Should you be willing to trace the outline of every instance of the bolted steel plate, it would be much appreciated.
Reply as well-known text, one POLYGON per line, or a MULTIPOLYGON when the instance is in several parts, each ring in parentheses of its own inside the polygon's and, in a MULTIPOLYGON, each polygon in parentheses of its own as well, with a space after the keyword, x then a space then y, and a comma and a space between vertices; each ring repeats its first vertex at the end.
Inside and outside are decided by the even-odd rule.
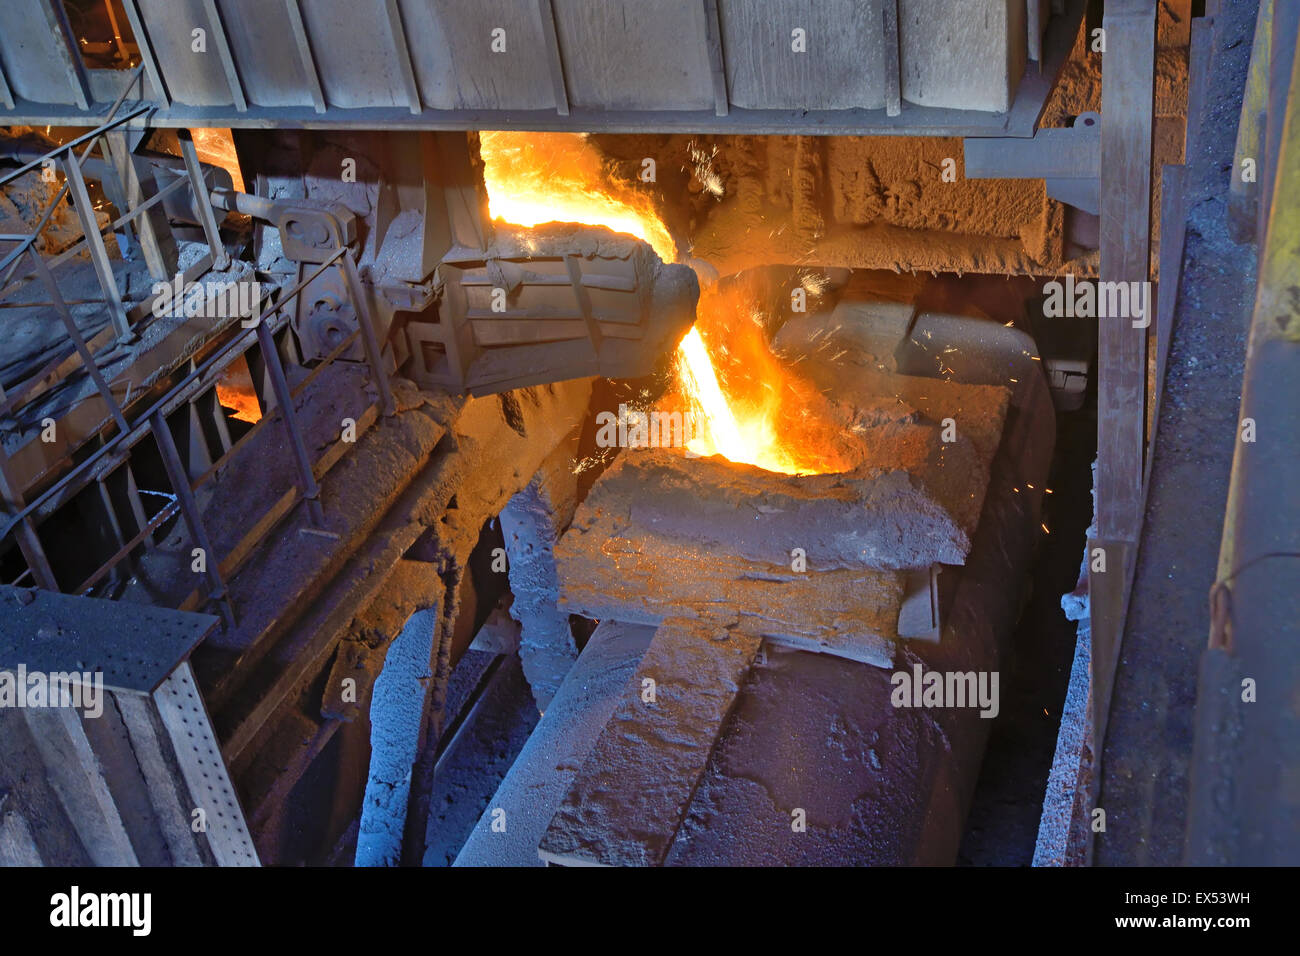
POLYGON ((43 590, 0 586, 0 670, 17 671, 20 666, 30 673, 102 674, 103 686, 111 691, 150 695, 219 623, 218 616, 185 612, 139 604, 74 596, 43 590))

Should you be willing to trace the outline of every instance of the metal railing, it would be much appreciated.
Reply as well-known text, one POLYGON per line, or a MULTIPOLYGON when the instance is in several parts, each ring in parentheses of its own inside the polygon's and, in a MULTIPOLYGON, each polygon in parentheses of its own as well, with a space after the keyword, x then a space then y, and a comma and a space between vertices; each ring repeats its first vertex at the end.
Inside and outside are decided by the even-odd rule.
POLYGON ((205 553, 206 601, 217 603, 228 623, 235 624, 234 611, 195 492, 279 414, 283 421, 293 458, 296 495, 306 502, 310 523, 319 528, 324 522, 319 486, 293 401, 323 369, 346 352, 360 336, 384 415, 394 413, 394 402, 378 336, 353 253, 343 244, 287 291, 276 287, 256 303, 257 318, 241 320, 239 331, 141 412, 128 414, 113 392, 58 286, 52 268, 87 249, 90 255, 115 329, 111 347, 134 340, 141 329, 131 325, 110 266, 102 234, 133 222, 172 193, 188 187, 198 209, 212 267, 224 270, 230 263, 192 139, 183 134, 180 141, 187 174, 100 229, 80 169, 103 135, 147 111, 143 106, 117 117, 125 92, 102 125, 0 178, 1 187, 60 158, 67 178, 29 235, 0 237, 19 245, 1 261, 0 300, 16 291, 9 283, 25 257, 31 265, 15 282, 39 281, 72 344, 9 396, 0 388, 0 413, 12 414, 49 372, 75 353, 116 425, 116 433, 31 500, 24 502, 4 471, 5 457, 0 452, 0 497, 7 513, 0 540, 13 534, 28 568, 18 580, 30 574, 40 588, 61 589, 42 542, 36 518, 53 513, 92 481, 126 461, 137 442, 152 434, 175 497, 77 585, 75 593, 87 593, 177 513, 190 539, 205 553), (213 387, 223 371, 257 343, 275 398, 275 408, 196 479, 191 480, 166 418, 168 412, 213 387), (282 315, 308 285, 333 267, 340 269, 359 328, 317 366, 296 389, 291 388, 274 335, 288 320, 282 315), (40 253, 36 243, 64 196, 70 197, 82 228, 82 238, 48 262, 40 253))
MULTIPOLYGON (((149 407, 92 454, 31 501, 13 511, 0 531, 0 538, 17 533, 39 586, 59 590, 31 519, 64 503, 91 479, 97 468, 125 459, 133 445, 152 433, 158 446, 176 501, 162 509, 139 534, 101 565, 75 590, 80 594, 94 585, 136 548, 146 536, 179 511, 191 538, 206 554, 205 569, 209 584, 207 599, 221 603, 228 622, 234 623, 233 610, 225 600, 227 589, 193 493, 254 437, 256 428, 244 436, 203 475, 192 482, 186 472, 165 417, 170 406, 178 406, 199 383, 214 383, 220 372, 241 356, 252 343, 248 334, 236 336, 190 372, 149 407)), ((308 284, 336 264, 344 270, 350 292, 362 293, 351 249, 341 248, 258 315, 249 328, 260 346, 276 397, 276 408, 258 423, 259 429, 274 420, 276 412, 282 415, 293 453, 297 494, 307 502, 311 522, 318 527, 324 522, 319 489, 293 401, 323 369, 343 354, 359 336, 368 343, 367 354, 379 360, 369 365, 387 415, 393 411, 393 396, 364 294, 355 295, 352 303, 361 327, 326 357, 296 389, 290 389, 280 354, 273 341, 272 317, 286 308, 308 284)))

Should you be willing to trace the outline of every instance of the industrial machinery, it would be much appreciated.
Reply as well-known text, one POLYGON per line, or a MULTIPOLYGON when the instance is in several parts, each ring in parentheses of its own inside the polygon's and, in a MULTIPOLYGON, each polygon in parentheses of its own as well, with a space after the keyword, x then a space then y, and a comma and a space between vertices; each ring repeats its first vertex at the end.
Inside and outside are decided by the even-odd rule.
POLYGON ((0 12, 0 453, 0 863, 23 865, 768 865, 1296 863, 1294 806, 1294 649, 1262 635, 1295 616, 1293 467, 1294 257, 1294 4, 1134 0, 480 0, 12 0, 0 12), (1177 781, 1178 800, 1156 813, 1150 774, 1177 781), (1249 352, 1242 301, 1258 254, 1249 352), (1222 436, 1187 415, 1190 406, 1228 421, 1222 436), (1196 354, 1211 334, 1225 355, 1196 354))

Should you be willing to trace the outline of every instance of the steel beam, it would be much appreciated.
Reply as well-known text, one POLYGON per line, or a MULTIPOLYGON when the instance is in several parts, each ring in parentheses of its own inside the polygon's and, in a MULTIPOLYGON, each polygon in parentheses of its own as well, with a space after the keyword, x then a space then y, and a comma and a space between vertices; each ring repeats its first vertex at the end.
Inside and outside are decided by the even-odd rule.
POLYGON ((563 57, 560 49, 552 0, 537 0, 541 20, 543 37, 547 48, 552 86, 556 103, 556 113, 561 116, 569 116, 569 103, 563 65, 563 57))
POLYGON ((303 21, 299 0, 285 0, 286 11, 313 104, 317 113, 324 113, 327 109, 319 74, 303 21))
POLYGON ((1044 179, 1049 197, 1094 215, 1100 213, 1100 116, 1094 112, 1080 115, 1072 127, 1039 129, 1030 140, 1007 137, 965 138, 964 143, 964 176, 969 179, 996 178, 1015 178, 1044 179))
POLYGON ((248 105, 242 83, 238 73, 226 32, 215 0, 203 0, 203 6, 234 103, 236 109, 240 112, 247 112, 248 105))
MULTIPOLYGON (((1092 630, 1092 712, 1096 747, 1104 747, 1108 713, 1125 625, 1143 511, 1147 408, 1147 327, 1136 327, 1129 315, 1098 318, 1098 456, 1095 486, 1097 541, 1089 541, 1090 556, 1098 546, 1105 551, 1105 572, 1095 571, 1089 562, 1090 617, 1092 630)), ((1156 0, 1126 0, 1107 5, 1103 25, 1107 45, 1102 78, 1101 166, 1106 172, 1101 199, 1100 248, 1100 279, 1105 282, 1148 282, 1149 274, 1151 180, 1156 28, 1156 0)))
POLYGON ((409 110, 413 114, 418 115, 423 111, 423 107, 404 28, 402 22, 397 0, 384 0, 385 11, 399 72, 401 76, 409 110))
POLYGON ((229 267, 230 259, 222 243, 209 190, 204 179, 201 165, 189 130, 181 130, 178 135, 196 209, 212 254, 214 269, 221 272, 229 267))
POLYGON ((138 0, 122 0, 142 60, 142 64, 155 91, 155 96, 164 109, 170 109, 172 104, 170 96, 161 74, 151 41, 138 8, 138 0))
MULTIPOLYGON (((1101 168, 1107 170, 1101 199, 1100 274, 1101 281, 1146 282, 1149 278, 1151 183, 1155 53, 1155 0, 1133 0, 1125 7, 1137 12, 1111 14, 1109 6, 1104 22, 1108 46, 1103 71, 1103 104, 1101 130, 1101 168)), ((1146 411, 1146 331, 1124 316, 1099 319, 1097 520, 1100 537, 1135 541, 1140 523, 1146 411)))
POLYGON ((120 340, 131 341, 134 336, 127 319, 126 310, 117 286, 108 254, 82 172, 79 160, 71 146, 64 149, 61 159, 65 172, 71 198, 85 237, 89 254, 110 312, 110 317, 120 340))
POLYGON ((1038 130, 1031 139, 996 137, 964 139, 964 174, 967 179, 1003 178, 1082 179, 1099 180, 1101 168, 1101 132, 1100 123, 1083 123, 1067 128, 1046 128, 1038 130))
MULTIPOLYGON (((1070 0, 1067 13, 1050 20, 1044 45, 1043 69, 1024 72, 1008 111, 998 113, 920 106, 900 101, 898 116, 885 109, 814 109, 768 108, 738 109, 726 102, 726 49, 699 51, 708 56, 713 86, 708 107, 683 110, 609 108, 602 105, 577 106, 570 102, 553 9, 549 0, 535 0, 555 102, 555 109, 499 107, 412 110, 411 85, 403 62, 389 62, 390 71, 402 74, 409 101, 400 105, 371 105, 345 109, 327 104, 322 113, 307 87, 311 79, 304 78, 298 105, 274 106, 246 103, 243 108, 222 102, 225 84, 218 84, 210 100, 194 104, 155 102, 163 107, 150 118, 154 126, 178 127, 219 125, 243 128, 293 127, 369 130, 380 128, 455 130, 507 129, 605 132, 609 133, 658 131, 668 133, 949 136, 1031 136, 1077 35, 1085 0, 1070 0)), ((37 103, 19 99, 5 120, 12 124, 71 126, 87 123, 86 111, 58 104, 37 103)), ((705 21, 704 3, 716 0, 695 0, 705 21)), ((165 61, 151 66, 151 75, 166 66, 165 61)), ((707 25, 704 38, 693 37, 694 42, 709 42, 707 25)), ((387 16, 387 0, 380 17, 387 16)))

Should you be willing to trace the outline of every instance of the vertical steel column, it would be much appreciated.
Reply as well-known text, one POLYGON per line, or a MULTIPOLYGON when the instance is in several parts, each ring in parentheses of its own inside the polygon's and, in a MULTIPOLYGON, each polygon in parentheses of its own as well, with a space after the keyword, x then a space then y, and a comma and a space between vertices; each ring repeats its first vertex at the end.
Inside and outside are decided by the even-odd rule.
POLYGON ((364 346, 380 395, 384 416, 395 415, 395 404, 386 370, 383 366, 382 349, 377 337, 369 307, 351 251, 344 252, 341 264, 360 329, 364 346))
POLYGON ((319 499, 319 488, 297 420, 292 393, 284 373, 283 365, 272 335, 265 321, 259 317, 256 328, 258 340, 270 375, 280 412, 289 436, 295 460, 299 489, 307 503, 312 524, 317 527, 322 527, 324 523, 323 511, 319 499))
POLYGON ((229 267, 230 259, 221 242, 218 225, 213 210, 210 193, 203 178, 203 173, 189 129, 178 129, 177 132, 197 211, 213 257, 213 268, 218 271, 224 271, 229 267))
POLYGON ((235 626, 234 610, 229 600, 225 583, 217 565, 217 557, 208 538, 190 482, 174 440, 161 409, 150 415, 149 424, 159 449, 167 475, 176 493, 184 522, 191 537, 204 554, 205 573, 210 585, 209 598, 221 604, 223 616, 231 627, 235 626))
MULTIPOLYGON (((1149 281, 1150 218, 1156 26, 1156 0, 1130 0, 1108 3, 1103 23, 1107 46, 1102 78, 1100 235, 1099 276, 1102 281, 1141 282, 1149 281)), ((1146 328, 1134 326, 1129 317, 1116 316, 1099 319, 1098 402, 1097 524, 1099 537, 1136 541, 1142 518, 1146 409, 1146 328)))
MULTIPOLYGON (((1111 699, 1126 625, 1128 604, 1143 520, 1147 406, 1147 329, 1126 316, 1098 317, 1098 405, 1095 510, 1096 537, 1088 539, 1088 555, 1100 548, 1105 556, 1105 570, 1095 570, 1089 561, 1093 738, 1098 765, 1104 748, 1111 699)), ((1100 234, 1099 277, 1104 282, 1147 282, 1149 278, 1150 218, 1157 0, 1109 0, 1102 20, 1106 43, 1102 77, 1100 234)), ((1100 787, 1100 772, 1093 777, 1088 796, 1090 810, 1100 787)))

